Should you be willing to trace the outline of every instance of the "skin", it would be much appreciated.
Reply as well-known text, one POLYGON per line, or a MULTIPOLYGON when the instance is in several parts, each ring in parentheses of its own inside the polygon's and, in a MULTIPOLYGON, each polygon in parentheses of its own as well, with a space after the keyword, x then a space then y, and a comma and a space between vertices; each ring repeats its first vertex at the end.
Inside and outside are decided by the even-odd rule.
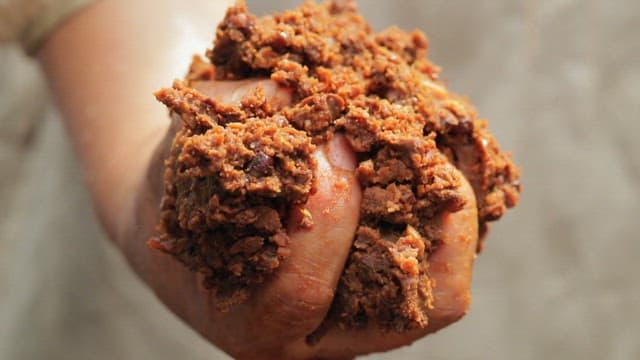
MULTIPOLYGON (((291 256, 269 281, 256 288, 249 300, 226 313, 216 312, 210 292, 201 287, 201 278, 170 257, 147 247, 145 243, 153 234, 158 220, 162 183, 163 161, 171 139, 181 124, 171 124, 162 105, 156 102, 150 94, 184 73, 192 54, 208 47, 216 24, 229 2, 222 1, 158 2, 103 0, 85 9, 58 28, 42 48, 39 57, 58 103, 78 157, 99 218, 105 230, 136 272, 166 306, 206 339, 235 358, 270 359, 351 358, 355 355, 391 349, 408 344, 457 320, 466 313, 470 300, 469 289, 477 238, 477 214, 473 192, 466 180, 460 189, 467 201, 464 209, 443 217, 443 244, 429 259, 435 282, 435 304, 428 328, 408 333, 384 333, 374 328, 357 331, 332 330, 314 347, 306 346, 304 338, 320 325, 330 305, 357 226, 361 192, 354 175, 355 157, 343 137, 339 136, 317 150, 319 191, 309 199, 307 206, 316 224, 309 231, 291 230, 291 256)), ((266 93, 280 101, 289 101, 286 90, 277 88, 267 80, 203 83, 197 85, 200 90, 223 101, 234 102, 256 86, 262 86, 266 93)))

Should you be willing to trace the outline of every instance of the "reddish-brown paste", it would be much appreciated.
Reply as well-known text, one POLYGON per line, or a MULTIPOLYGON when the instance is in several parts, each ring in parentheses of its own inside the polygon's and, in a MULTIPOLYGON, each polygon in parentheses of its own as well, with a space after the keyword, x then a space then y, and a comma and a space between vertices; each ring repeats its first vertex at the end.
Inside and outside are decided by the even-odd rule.
MULTIPOLYGON (((483 235, 488 221, 496 220, 519 200, 519 172, 508 155, 502 152, 468 101, 448 91, 438 77, 440 69, 426 58, 428 40, 420 31, 406 32, 394 27, 375 34, 350 1, 334 1, 319 5, 307 3, 294 10, 258 19, 240 5, 231 8, 218 28, 213 49, 207 52, 207 60, 196 58, 186 79, 155 94, 182 122, 183 128, 176 134, 166 166, 165 187, 158 235, 149 245, 171 254, 191 269, 205 274, 205 285, 214 291, 223 309, 246 298, 253 285, 264 281, 289 256, 287 226, 293 208, 301 209, 315 189, 313 150, 338 132, 343 133, 358 157, 357 177, 363 190, 360 221, 328 320, 346 328, 360 328, 372 321, 384 328, 400 331, 427 326, 426 312, 432 292, 427 258, 439 241, 439 220, 444 211, 455 211, 463 206, 459 173, 451 171, 450 163, 459 169, 470 182, 477 198, 480 228, 483 235), (272 103, 259 90, 245 97, 239 105, 223 104, 197 91, 193 83, 209 80, 231 80, 266 77, 291 90, 292 102, 288 107, 272 103)), ((302 226, 312 226, 311 219, 302 216, 302 226)))

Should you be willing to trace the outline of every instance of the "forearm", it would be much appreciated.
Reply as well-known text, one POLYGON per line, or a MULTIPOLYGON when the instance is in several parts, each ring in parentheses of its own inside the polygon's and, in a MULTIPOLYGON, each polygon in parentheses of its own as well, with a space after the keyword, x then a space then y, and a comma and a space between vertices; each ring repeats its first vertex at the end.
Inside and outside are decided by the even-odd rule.
POLYGON ((66 22, 54 33, 41 50, 39 57, 50 83, 82 167, 86 182, 101 220, 112 238, 118 238, 120 216, 130 216, 129 206, 133 189, 144 176, 147 164, 154 148, 161 139, 169 124, 166 112, 153 98, 152 93, 185 73, 191 55, 208 46, 216 24, 231 1, 213 1, 199 0, 186 2, 102 0, 89 7, 66 22))

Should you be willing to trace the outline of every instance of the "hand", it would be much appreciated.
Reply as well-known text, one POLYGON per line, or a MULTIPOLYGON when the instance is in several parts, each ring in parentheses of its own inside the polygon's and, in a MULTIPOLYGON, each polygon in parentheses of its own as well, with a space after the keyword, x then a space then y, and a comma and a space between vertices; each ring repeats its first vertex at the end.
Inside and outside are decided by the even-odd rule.
MULTIPOLYGON (((157 149, 148 166, 147 177, 141 181, 132 199, 135 216, 126 219, 117 242, 131 264, 168 307, 203 336, 235 358, 344 358, 375 351, 382 351, 408 344, 459 319, 468 308, 470 279, 477 238, 477 215, 474 195, 468 183, 464 182, 462 190, 466 200, 465 208, 455 213, 445 215, 443 222, 443 244, 430 258, 432 274, 436 281, 435 307, 429 315, 429 328, 407 333, 385 333, 374 327, 357 331, 331 330, 312 348, 305 343, 305 337, 321 324, 332 302, 334 291, 350 249, 359 218, 361 191, 355 177, 356 159, 346 140, 339 135, 326 145, 320 146, 314 155, 318 161, 318 192, 309 198, 307 206, 316 224, 309 230, 290 230, 291 255, 268 281, 256 287, 249 300, 225 313, 216 311, 211 293, 202 287, 202 279, 171 257, 146 247, 145 242, 154 235, 162 189, 163 162, 172 139, 180 124, 174 123, 162 139, 157 135, 157 149), (322 216, 324 210, 329 208, 334 216, 322 216), (341 190, 336 192, 338 182, 341 190)), ((200 91, 221 101, 234 102, 256 86, 262 86, 268 96, 287 102, 288 94, 269 81, 209 82, 195 85, 200 91)))
MULTIPOLYGON (((343 140, 338 139, 316 153, 323 170, 318 172, 320 189, 307 203, 313 215, 330 206, 339 222, 316 215, 316 225, 311 231, 292 234, 292 255, 269 281, 256 289, 253 298, 227 313, 215 312, 209 292, 201 287, 201 279, 169 256, 148 248, 145 243, 154 233, 162 190, 163 158, 176 129, 170 130, 161 106, 148 96, 170 77, 183 71, 190 56, 210 41, 211 23, 222 16, 229 1, 156 2, 151 13, 146 3, 118 0, 102 0, 71 17, 50 36, 39 55, 55 95, 84 174, 97 214, 105 229, 141 277, 167 306, 193 328, 227 353, 240 358, 347 358, 358 354, 389 349, 409 343, 454 321, 463 315, 468 305, 470 276, 477 237, 476 207, 473 193, 466 181, 462 188, 468 202, 463 210, 444 216, 443 243, 430 258, 432 273, 437 282, 435 290, 435 308, 430 315, 430 326, 426 329, 405 334, 382 333, 374 328, 350 333, 333 329, 312 349, 305 344, 304 337, 320 324, 332 300, 333 290, 350 247, 358 216, 360 191, 351 171, 355 165, 352 155, 343 140), (344 181, 348 186, 339 194, 332 190, 335 181, 344 181)), ((228 101, 252 86, 250 82, 204 84, 201 90, 228 101)), ((264 89, 276 96, 281 93, 267 82, 263 82, 264 89)))

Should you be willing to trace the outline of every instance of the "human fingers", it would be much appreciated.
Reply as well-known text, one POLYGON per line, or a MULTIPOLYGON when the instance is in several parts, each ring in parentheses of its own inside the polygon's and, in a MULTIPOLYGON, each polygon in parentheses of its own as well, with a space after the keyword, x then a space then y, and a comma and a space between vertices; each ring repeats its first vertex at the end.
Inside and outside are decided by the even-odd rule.
MULTIPOLYGON (((251 300, 251 316, 247 317, 254 327, 263 330, 256 344, 274 342, 270 334, 282 341, 286 339, 302 339, 320 325, 330 307, 338 280, 343 269, 359 219, 361 191, 354 172, 357 164, 354 154, 345 138, 338 134, 327 143, 318 147, 313 155, 317 163, 316 174, 317 190, 304 206, 294 210, 288 226, 290 255, 270 280, 255 290, 251 300), (301 215, 311 218, 314 225, 309 229, 298 226, 301 215)), ((195 89, 208 96, 227 104, 239 103, 243 97, 259 87, 274 106, 287 106, 290 102, 290 94, 286 89, 280 88, 271 80, 245 80, 225 82, 199 82, 191 84, 195 89)))
POLYGON ((338 281, 344 267, 359 219, 361 191, 355 175, 356 159, 345 138, 338 134, 327 144, 319 147, 314 154, 317 161, 316 177, 318 190, 309 199, 303 211, 308 213, 314 223, 310 229, 298 228, 298 221, 290 221, 289 231, 291 255, 282 265, 271 281, 262 288, 258 295, 261 300, 259 308, 260 322, 281 336, 302 339, 321 324, 332 302, 338 281))
POLYGON ((467 180, 460 175, 463 181, 459 189, 466 202, 461 210, 443 215, 441 226, 442 233, 441 240, 437 248, 429 257, 429 266, 431 278, 434 282, 433 293, 434 297, 433 308, 428 311, 429 324, 426 328, 413 330, 401 333, 392 331, 383 331, 373 324, 366 329, 358 330, 344 330, 334 326, 316 345, 322 358, 333 358, 337 356, 353 356, 366 353, 384 351, 407 345, 460 319, 467 311, 470 301, 470 288, 473 263, 476 256, 475 250, 478 237, 477 209, 474 192, 467 180))

